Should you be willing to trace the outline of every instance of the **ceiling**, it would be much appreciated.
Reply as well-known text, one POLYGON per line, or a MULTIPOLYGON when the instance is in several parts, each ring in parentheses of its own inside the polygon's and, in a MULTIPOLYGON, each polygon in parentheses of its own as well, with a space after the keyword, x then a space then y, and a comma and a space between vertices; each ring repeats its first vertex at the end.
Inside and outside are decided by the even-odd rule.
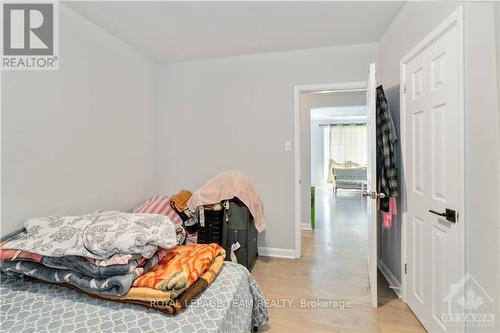
POLYGON ((278 2, 175 2, 123 1, 72 1, 65 4, 71 8, 152 59, 163 61, 179 61, 260 53, 371 42, 377 42, 400 10, 404 2, 278 2))

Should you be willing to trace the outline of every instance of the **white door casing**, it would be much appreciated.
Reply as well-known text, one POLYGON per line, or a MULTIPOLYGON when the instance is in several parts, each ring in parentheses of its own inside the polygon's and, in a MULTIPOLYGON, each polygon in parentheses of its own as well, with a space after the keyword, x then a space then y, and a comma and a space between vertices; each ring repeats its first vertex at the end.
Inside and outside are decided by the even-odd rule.
POLYGON ((407 209, 404 218, 403 256, 407 265, 404 279, 404 298, 422 323, 430 332, 456 332, 464 329, 459 323, 450 323, 443 319, 443 315, 464 313, 456 302, 444 302, 445 296, 449 293, 451 285, 458 282, 464 275, 464 184, 463 63, 463 36, 462 9, 460 8, 447 19, 406 56, 401 61, 401 119, 402 131, 406 202, 407 209), (431 212, 444 213, 448 209, 456 211, 458 216, 456 222, 452 222, 447 218, 431 212))
MULTIPOLYGON (((368 140, 367 181, 367 193, 377 193, 376 184, 376 107, 376 66, 372 63, 369 67, 367 86, 367 136, 368 140)), ((368 214, 367 218, 368 228, 368 266, 370 290, 372 307, 377 308, 378 304, 377 287, 377 263, 378 259, 377 230, 377 212, 376 201, 371 199, 371 197, 367 197, 367 210, 368 214)))
POLYGON ((326 91, 339 93, 348 92, 361 92, 366 90, 367 82, 363 81, 357 81, 353 82, 343 82, 303 85, 294 86, 294 150, 294 232, 295 239, 294 252, 294 258, 301 258, 301 188, 303 185, 301 181, 301 143, 301 120, 300 97, 301 93, 310 92, 326 91))
MULTIPOLYGON (((294 156, 295 183, 294 181, 295 205, 295 258, 301 258, 301 224, 300 219, 301 203, 300 158, 300 138, 301 134, 300 125, 300 94, 304 92, 319 91, 343 92, 362 91, 367 91, 367 105, 369 128, 369 140, 371 160, 368 172, 369 181, 373 180, 373 188, 370 182, 367 186, 368 192, 376 194, 375 184, 376 182, 376 132, 375 128, 376 100, 375 64, 371 64, 369 68, 368 82, 349 82, 296 86, 294 88, 294 141, 295 143, 294 156)), ((371 289, 371 298, 373 307, 377 307, 377 227, 377 214, 375 200, 368 199, 368 220, 370 231, 368 249, 369 254, 368 258, 369 268, 369 282, 371 289)))

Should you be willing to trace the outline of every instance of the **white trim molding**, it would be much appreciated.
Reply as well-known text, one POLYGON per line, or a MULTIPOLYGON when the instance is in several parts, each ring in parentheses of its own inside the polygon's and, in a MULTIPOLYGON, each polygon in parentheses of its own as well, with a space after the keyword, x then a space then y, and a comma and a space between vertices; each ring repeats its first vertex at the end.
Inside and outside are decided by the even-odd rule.
POLYGON ((294 87, 294 199, 294 231, 295 235, 294 254, 295 258, 301 258, 301 231, 302 227, 301 218, 301 170, 300 166, 301 158, 301 149, 300 145, 301 135, 301 125, 300 94, 306 92, 317 92, 321 91, 336 92, 366 91, 366 81, 361 81, 357 82, 342 82, 322 84, 300 85, 294 87))
POLYGON ((401 298, 400 287, 401 289, 401 284, 400 282, 389 268, 385 264, 382 259, 379 259, 378 263, 378 267, 380 271, 383 275, 389 284, 389 287, 396 293, 399 298, 401 298))
POLYGON ((269 247, 258 247, 258 256, 271 257, 285 258, 294 259, 295 257, 295 250, 293 249, 272 248, 269 247))

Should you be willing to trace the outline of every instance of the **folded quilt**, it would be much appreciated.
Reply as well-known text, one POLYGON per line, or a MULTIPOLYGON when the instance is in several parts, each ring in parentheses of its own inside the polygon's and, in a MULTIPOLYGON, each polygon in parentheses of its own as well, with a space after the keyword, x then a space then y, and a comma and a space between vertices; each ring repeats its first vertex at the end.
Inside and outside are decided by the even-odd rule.
MULTIPOLYGON (((0 271, 7 273, 17 273, 33 277, 47 282, 56 283, 65 283, 86 291, 96 293, 110 295, 123 295, 129 290, 136 278, 156 265, 166 254, 167 250, 161 250, 150 258, 142 262, 142 265, 136 267, 129 273, 112 275, 105 277, 90 277, 72 268, 65 267, 63 261, 57 263, 53 266, 48 266, 44 264, 44 260, 48 257, 42 257, 40 261, 25 259, 4 260, 0 261, 0 271), (62 264, 59 268, 57 264, 62 264)), ((70 260, 64 263, 71 263, 70 260)), ((56 260, 59 258, 50 258, 56 260)))
POLYGON ((146 267, 151 266, 151 262, 155 264, 165 256, 168 250, 160 249, 153 257, 149 259, 136 255, 117 255, 105 260, 101 260, 75 256, 53 257, 43 256, 27 251, 19 251, 8 249, 3 249, 4 241, 0 245, 0 261, 29 261, 38 263, 50 268, 68 270, 85 275, 92 278, 104 278, 116 275, 120 275, 129 274, 139 267, 146 267))
MULTIPOLYGON (((225 253, 223 249, 213 260, 204 272, 202 272, 194 283, 181 294, 174 296, 173 290, 164 291, 146 287, 132 287, 126 294, 119 296, 105 295, 84 291, 88 295, 102 299, 137 304, 152 308, 168 314, 174 314, 178 313, 184 308, 198 295, 202 292, 214 281, 224 262, 225 253)), ((65 285, 69 287, 74 287, 70 285, 65 285)))
MULTIPOLYGON (((4 241, 0 243, 0 260, 17 259, 32 260, 30 261, 40 262, 44 256, 34 253, 27 251, 12 249, 6 249, 4 248, 8 241, 4 241)), ((123 265, 128 264, 131 260, 135 259, 144 258, 139 255, 123 254, 117 254, 105 259, 98 259, 83 257, 87 261, 97 266, 103 267, 107 266, 118 265, 123 265)))
POLYGON ((140 255, 122 254, 117 254, 105 259, 100 259, 86 258, 88 261, 98 266, 102 266, 121 265, 126 264, 132 259, 134 259, 140 257, 140 255))
POLYGON ((155 253, 158 247, 169 249, 177 244, 175 225, 167 216, 156 214, 139 214, 110 211, 108 212, 99 212, 77 216, 56 216, 32 218, 25 222, 26 232, 17 235, 5 243, 3 247, 7 249, 23 250, 44 256, 54 257, 75 256, 86 257, 96 259, 105 259, 117 254, 136 254, 149 258, 155 253))
POLYGON ((209 268, 216 258, 225 258, 225 252, 223 248, 215 243, 210 244, 192 244, 180 246, 170 250, 158 264, 145 274, 135 280, 133 286, 136 287, 144 287, 171 292, 171 299, 175 298, 191 286, 199 277, 203 273, 209 268))

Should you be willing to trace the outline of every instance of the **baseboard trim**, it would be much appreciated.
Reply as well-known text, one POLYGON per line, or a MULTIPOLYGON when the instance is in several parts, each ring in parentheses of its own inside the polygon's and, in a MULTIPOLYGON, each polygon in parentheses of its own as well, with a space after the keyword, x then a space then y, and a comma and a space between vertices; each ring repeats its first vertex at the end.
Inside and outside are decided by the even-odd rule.
POLYGON ((259 256, 271 257, 288 258, 292 259, 295 258, 295 250, 291 249, 274 248, 268 247, 258 247, 258 252, 259 256))
POLYGON ((301 229, 304 230, 312 230, 312 227, 310 223, 301 223, 301 229))
POLYGON ((400 282, 392 272, 385 264, 382 260, 383 259, 379 259, 378 263, 378 267, 381 272, 384 276, 388 282, 390 286, 394 291, 397 295, 400 299, 401 297, 400 290, 401 286, 400 282))

